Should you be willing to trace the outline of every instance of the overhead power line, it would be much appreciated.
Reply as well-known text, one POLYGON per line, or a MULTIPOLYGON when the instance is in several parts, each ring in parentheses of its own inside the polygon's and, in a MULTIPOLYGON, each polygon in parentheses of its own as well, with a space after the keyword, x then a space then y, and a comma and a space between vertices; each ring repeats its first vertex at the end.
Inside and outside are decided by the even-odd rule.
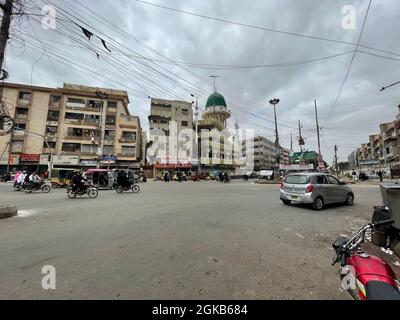
POLYGON ((351 68, 355 59, 359 45, 361 41, 363 33, 366 23, 370 9, 373 0, 369 0, 368 6, 366 12, 363 22, 356 48, 353 54, 343 82, 341 84, 339 91, 331 108, 325 121, 324 127, 327 124, 338 102, 345 84, 347 80, 350 73, 351 68))
POLYGON ((134 0, 137 2, 146 5, 156 7, 162 9, 176 12, 198 17, 200 18, 212 20, 230 24, 236 25, 253 29, 261 30, 269 32, 281 34, 298 37, 329 42, 334 43, 349 45, 351 45, 381 52, 400 56, 399 53, 392 52, 376 48, 370 46, 366 46, 359 43, 349 42, 341 40, 327 38, 327 37, 309 35, 270 28, 243 23, 221 18, 214 17, 206 15, 196 13, 175 8, 165 6, 142 0, 134 0))

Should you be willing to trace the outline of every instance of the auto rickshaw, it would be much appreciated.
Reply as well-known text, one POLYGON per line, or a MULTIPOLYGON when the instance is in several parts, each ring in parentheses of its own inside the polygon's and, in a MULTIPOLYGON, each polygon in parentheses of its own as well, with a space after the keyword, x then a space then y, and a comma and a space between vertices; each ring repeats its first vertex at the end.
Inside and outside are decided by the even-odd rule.
POLYGON ((114 183, 116 180, 116 174, 114 171, 105 169, 90 169, 85 172, 84 173, 84 177, 95 187, 101 189, 108 189, 110 190, 114 188, 114 183))
POLYGON ((73 175, 73 172, 77 170, 76 169, 66 168, 53 168, 51 172, 51 177, 50 181, 53 188, 63 188, 68 186, 73 175))

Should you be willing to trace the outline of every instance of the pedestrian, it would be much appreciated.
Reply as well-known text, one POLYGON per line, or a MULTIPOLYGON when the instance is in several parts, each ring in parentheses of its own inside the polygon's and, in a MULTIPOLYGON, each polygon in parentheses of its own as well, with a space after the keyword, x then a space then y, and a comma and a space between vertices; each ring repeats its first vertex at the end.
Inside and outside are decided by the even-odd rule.
POLYGON ((383 182, 383 173, 380 169, 377 173, 378 176, 380 180, 380 182, 383 182))
POLYGON ((353 169, 352 172, 352 177, 354 182, 358 182, 356 181, 358 180, 356 171, 353 169))

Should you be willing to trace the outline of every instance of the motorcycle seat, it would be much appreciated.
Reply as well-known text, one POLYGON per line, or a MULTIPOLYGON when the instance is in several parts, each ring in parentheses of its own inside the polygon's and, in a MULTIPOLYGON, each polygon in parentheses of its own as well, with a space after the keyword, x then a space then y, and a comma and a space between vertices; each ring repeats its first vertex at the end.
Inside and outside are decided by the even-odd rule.
POLYGON ((371 281, 366 284, 366 292, 367 300, 400 300, 400 292, 395 288, 391 285, 385 282, 377 281, 371 281))

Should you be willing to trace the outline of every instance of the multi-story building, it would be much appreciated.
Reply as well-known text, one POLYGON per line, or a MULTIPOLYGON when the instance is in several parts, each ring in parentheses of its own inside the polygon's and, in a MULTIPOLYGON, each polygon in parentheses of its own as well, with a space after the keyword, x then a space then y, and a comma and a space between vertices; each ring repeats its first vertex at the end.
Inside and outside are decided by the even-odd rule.
POLYGON ((359 159, 361 151, 361 148, 358 148, 352 152, 348 157, 349 169, 352 170, 354 169, 355 170, 359 168, 359 159))
POLYGON ((141 155, 141 127, 139 118, 130 114, 128 109, 129 99, 126 91, 90 87, 70 84, 66 84, 61 88, 51 88, 9 83, 4 83, 2 90, 2 98, 8 106, 10 114, 15 118, 15 127, 11 135, 0 137, 0 151, 9 143, 7 163, 1 163, 10 167, 31 167, 46 170, 52 154, 53 166, 73 167, 83 169, 91 167, 120 167, 139 168, 141 155))
MULTIPOLYGON (((277 159, 277 149, 275 143, 266 138, 261 136, 258 136, 253 139, 252 146, 253 144, 253 150, 248 150, 247 152, 252 152, 254 156, 254 170, 256 171, 268 169, 273 169, 276 167, 277 159)), ((246 147, 247 142, 245 139, 242 143, 243 156, 246 156, 246 147)), ((283 163, 284 159, 281 159, 282 163, 283 163)), ((289 162, 288 158, 286 162, 289 162)))
POLYGON ((397 162, 400 152, 398 140, 398 135, 396 134, 396 130, 395 126, 396 122, 385 123, 380 125, 380 132, 382 144, 383 154, 384 165, 389 166, 397 162))
POLYGON ((153 141, 155 148, 153 152, 154 157, 161 163, 178 163, 181 159, 177 159, 178 153, 178 143, 177 139, 171 139, 170 136, 176 136, 184 129, 188 129, 193 130, 193 116, 192 105, 190 102, 171 100, 159 99, 151 98, 151 107, 149 119, 149 124, 150 132, 149 141, 153 141), (162 134, 165 138, 164 142, 160 141, 162 134), (174 130, 176 132, 170 132, 170 130, 174 130))
POLYGON ((281 148, 281 163, 286 165, 289 164, 290 164, 290 150, 286 148, 281 148))

